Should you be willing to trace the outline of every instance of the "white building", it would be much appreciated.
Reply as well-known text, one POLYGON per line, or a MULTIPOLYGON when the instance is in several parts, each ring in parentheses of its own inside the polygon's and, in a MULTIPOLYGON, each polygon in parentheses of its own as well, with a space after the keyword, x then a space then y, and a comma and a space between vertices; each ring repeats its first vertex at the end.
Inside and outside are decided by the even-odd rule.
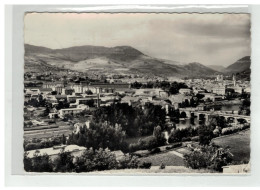
POLYGON ((230 173, 228 174, 234 173, 232 174, 237 173, 250 173, 251 168, 250 167, 250 163, 246 164, 236 165, 231 165, 222 167, 223 169, 223 173, 230 173))
POLYGON ((212 92, 219 95, 225 95, 226 91, 226 87, 224 86, 220 86, 212 88, 212 92))
POLYGON ((60 118, 64 117, 64 115, 68 114, 72 114, 73 115, 79 113, 81 113, 83 110, 79 108, 66 108, 68 109, 63 109, 59 110, 59 117, 62 117, 60 118))

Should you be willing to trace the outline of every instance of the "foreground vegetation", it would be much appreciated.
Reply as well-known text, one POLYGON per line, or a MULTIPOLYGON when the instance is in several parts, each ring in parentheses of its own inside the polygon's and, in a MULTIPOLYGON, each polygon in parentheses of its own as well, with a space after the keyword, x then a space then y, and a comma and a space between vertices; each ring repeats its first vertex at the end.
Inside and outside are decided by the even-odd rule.
POLYGON ((227 147, 229 148, 231 153, 234 155, 233 158, 234 163, 240 164, 243 163, 248 163, 250 159, 250 130, 244 130, 232 135, 220 137, 212 140, 212 143, 222 147, 227 147))
POLYGON ((62 151, 55 159, 51 159, 49 155, 39 155, 36 150, 33 158, 29 158, 25 152, 24 159, 24 167, 25 171, 30 172, 75 172, 79 173, 82 172, 99 171, 115 169, 144 168, 149 168, 152 164, 144 162, 140 163, 136 156, 127 155, 123 158, 117 161, 115 154, 108 150, 100 149, 96 150, 90 149, 86 149, 81 156, 75 157, 71 153, 62 151))

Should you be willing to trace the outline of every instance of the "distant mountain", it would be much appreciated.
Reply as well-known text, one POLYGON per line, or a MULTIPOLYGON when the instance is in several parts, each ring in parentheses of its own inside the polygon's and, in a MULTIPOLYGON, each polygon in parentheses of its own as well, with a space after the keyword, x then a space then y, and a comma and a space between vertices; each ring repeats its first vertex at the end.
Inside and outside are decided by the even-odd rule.
POLYGON ((250 56, 245 56, 234 63, 230 65, 224 70, 222 71, 229 73, 239 73, 247 71, 250 71, 251 61, 251 60, 250 56))
POLYGON ((196 62, 191 62, 193 63, 190 63, 186 65, 183 66, 187 69, 187 70, 191 72, 190 75, 193 75, 193 72, 196 76, 199 73, 203 72, 204 73, 208 73, 206 74, 211 75, 215 73, 216 73, 216 71, 206 66, 196 62))
POLYGON ((225 67, 220 65, 207 65, 208 67, 216 71, 221 72, 225 69, 225 67))
POLYGON ((29 64, 31 69, 33 68, 32 64, 35 63, 34 71, 39 67, 39 63, 43 63, 46 67, 46 64, 53 67, 74 70, 84 72, 109 73, 115 73, 120 74, 125 73, 161 76, 165 77, 170 76, 178 77, 197 76, 205 76, 214 74, 216 71, 199 63, 191 63, 187 64, 173 61, 155 58, 149 56, 132 47, 128 46, 107 47, 99 46, 78 46, 60 49, 53 49, 25 44, 25 71, 27 71, 29 64))

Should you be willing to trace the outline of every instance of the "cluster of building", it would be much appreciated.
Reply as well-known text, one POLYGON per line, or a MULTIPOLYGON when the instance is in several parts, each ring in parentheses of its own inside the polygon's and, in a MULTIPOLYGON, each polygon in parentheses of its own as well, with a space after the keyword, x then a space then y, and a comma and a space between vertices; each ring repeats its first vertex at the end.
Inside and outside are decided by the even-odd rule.
MULTIPOLYGON (((183 103, 190 102, 198 99, 198 95, 202 96, 204 101, 216 102, 220 102, 226 99, 226 96, 230 93, 236 93, 240 94, 245 92, 250 94, 250 83, 247 81, 237 81, 235 75, 233 76, 232 80, 225 80, 223 75, 217 75, 215 80, 205 79, 192 79, 180 81, 185 83, 189 88, 180 88, 178 94, 171 94, 166 90, 159 88, 145 88, 137 89, 131 88, 130 83, 118 81, 117 82, 113 79, 122 79, 122 76, 114 77, 109 77, 114 81, 98 82, 82 82, 78 83, 60 82, 44 82, 41 86, 35 87, 25 87, 24 93, 25 101, 45 99, 43 100, 52 105, 52 109, 49 114, 49 118, 63 118, 67 114, 71 115, 78 114, 86 110, 95 109, 102 106, 109 106, 115 102, 126 103, 133 106, 151 103, 155 105, 161 105, 166 111, 167 114, 170 108, 178 109, 184 105, 183 103), (60 108, 60 103, 65 103, 70 106, 60 108)), ((199 110, 205 110, 205 105, 201 104, 197 106, 199 110)))
POLYGON ((236 75, 233 75, 232 80, 225 80, 223 79, 223 75, 217 75, 215 80, 205 79, 194 79, 186 80, 185 82, 189 87, 193 89, 195 93, 202 93, 203 91, 206 92, 211 93, 222 96, 226 95, 228 92, 232 92, 232 91, 236 93, 241 94, 244 92, 246 93, 250 93, 251 92, 250 83, 251 82, 247 81, 236 80, 236 75))
POLYGON ((69 84, 57 83, 54 82, 50 83, 45 83, 39 88, 34 87, 30 88, 25 88, 25 101, 35 99, 39 101, 40 98, 45 99, 47 102, 52 104, 52 107, 59 105, 59 102, 65 102, 69 103, 69 108, 61 109, 56 112, 50 113, 50 117, 52 118, 57 116, 62 117, 67 114, 74 114, 82 112, 84 110, 88 110, 90 104, 94 107, 106 106, 110 105, 115 101, 119 101, 119 94, 126 93, 130 90, 130 84, 124 83, 102 83, 80 84, 69 84))

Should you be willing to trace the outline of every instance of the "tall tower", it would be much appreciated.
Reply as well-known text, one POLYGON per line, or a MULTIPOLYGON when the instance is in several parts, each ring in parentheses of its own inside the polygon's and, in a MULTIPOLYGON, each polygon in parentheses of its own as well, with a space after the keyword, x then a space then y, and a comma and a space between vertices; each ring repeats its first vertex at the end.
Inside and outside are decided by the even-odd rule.
POLYGON ((236 85, 236 76, 237 75, 233 74, 233 82, 234 88, 236 85))

